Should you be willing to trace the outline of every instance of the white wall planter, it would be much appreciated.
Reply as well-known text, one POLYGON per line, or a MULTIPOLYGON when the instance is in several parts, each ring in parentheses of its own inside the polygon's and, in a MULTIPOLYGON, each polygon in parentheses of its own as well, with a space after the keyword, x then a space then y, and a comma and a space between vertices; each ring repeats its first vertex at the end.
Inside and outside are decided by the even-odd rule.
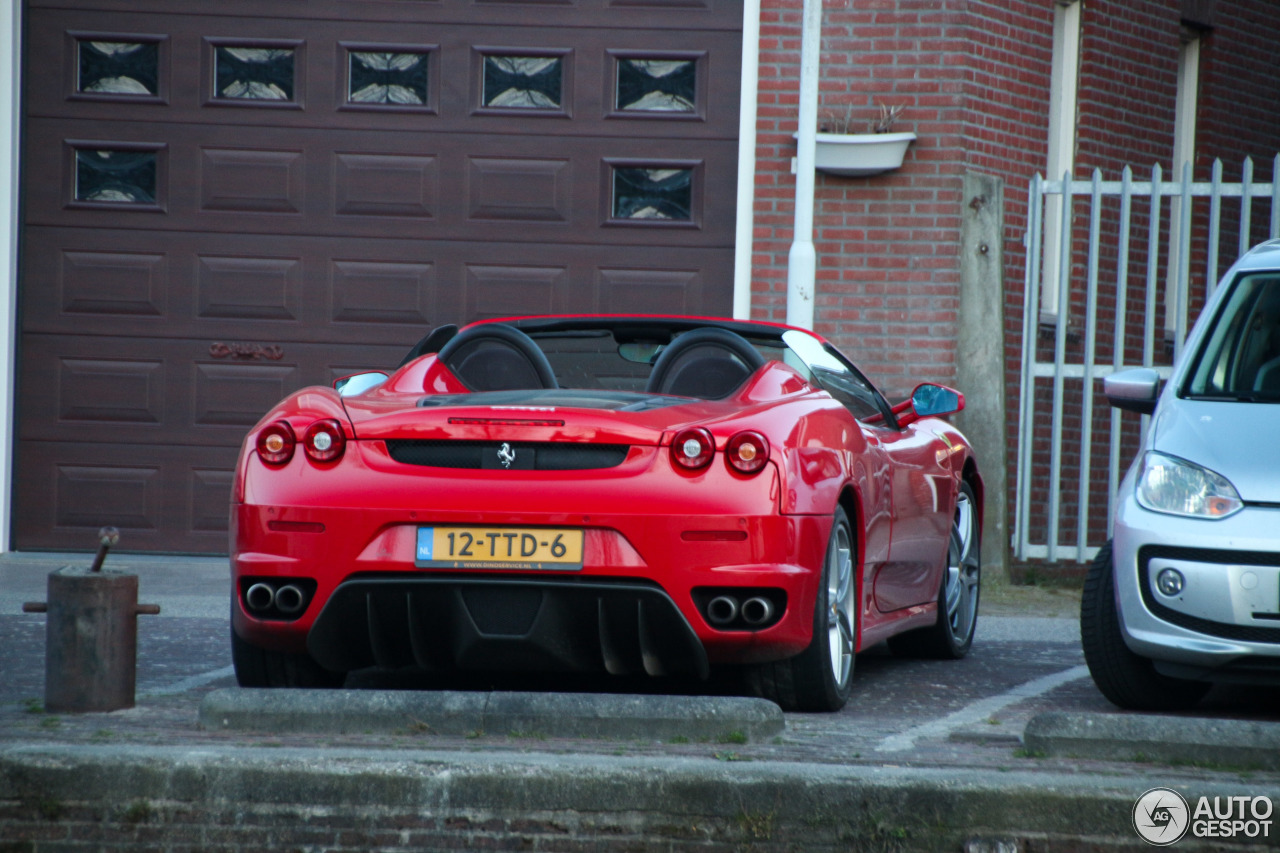
POLYGON ((819 172, 848 177, 877 175, 901 167, 908 145, 917 138, 914 132, 850 134, 816 133, 815 167, 819 172))

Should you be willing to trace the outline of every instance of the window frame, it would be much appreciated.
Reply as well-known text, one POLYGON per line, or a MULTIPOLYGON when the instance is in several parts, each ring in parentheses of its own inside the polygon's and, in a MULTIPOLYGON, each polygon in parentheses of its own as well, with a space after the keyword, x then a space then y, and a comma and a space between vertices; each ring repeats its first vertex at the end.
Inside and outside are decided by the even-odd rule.
POLYGON ((169 36, 164 34, 87 31, 83 30, 68 30, 65 34, 67 48, 66 89, 67 100, 168 105, 170 88, 170 45, 169 36), (80 43, 99 42, 153 44, 157 45, 157 69, 156 94, 139 94, 96 92, 80 90, 80 43))
POLYGON ((422 115, 439 115, 439 61, 440 45, 431 43, 417 44, 398 43, 394 44, 346 41, 338 41, 337 46, 337 63, 340 69, 342 98, 335 107, 339 111, 354 111, 396 113, 412 113, 422 115), (427 101, 423 105, 358 102, 349 101, 351 93, 351 66, 353 53, 404 53, 425 55, 427 64, 427 101))
POLYGON ((606 105, 605 119, 706 122, 706 94, 708 83, 708 51, 700 51, 617 49, 607 49, 606 61, 610 63, 609 73, 602 75, 605 86, 602 103, 606 105), (695 90, 694 109, 690 111, 669 111, 622 109, 617 105, 617 94, 620 77, 619 72, 621 61, 630 59, 645 59, 663 61, 691 61, 695 63, 695 90))
POLYGON ((570 48, 524 47, 513 47, 489 45, 473 45, 471 49, 472 57, 472 116, 489 116, 572 119, 573 115, 574 69, 574 50, 570 48), (517 58, 555 58, 561 61, 561 82, 560 103, 557 108, 541 107, 495 107, 484 105, 484 86, 485 60, 490 56, 517 58))
POLYGON ((689 160, 634 158, 602 158, 601 194, 602 227, 689 229, 702 229, 703 182, 705 175, 705 160, 689 160), (614 200, 615 172, 617 168, 632 169, 678 169, 690 171, 690 218, 686 220, 664 219, 644 219, 622 218, 614 216, 614 200))
POLYGON ((64 139, 64 162, 68 164, 65 170, 63 195, 67 209, 143 212, 165 212, 167 208, 167 170, 168 146, 163 143, 74 139, 64 139), (153 153, 155 157, 155 192, 153 202, 137 202, 97 201, 77 198, 78 176, 77 153, 81 150, 100 150, 153 153))
POLYGON ((204 60, 202 64, 202 89, 204 96, 202 107, 285 110, 301 110, 305 108, 306 79, 306 42, 302 40, 238 38, 232 37, 204 37, 204 60), (220 97, 217 92, 217 52, 218 48, 236 48, 289 50, 293 51, 293 66, 294 72, 292 98, 288 100, 220 97))

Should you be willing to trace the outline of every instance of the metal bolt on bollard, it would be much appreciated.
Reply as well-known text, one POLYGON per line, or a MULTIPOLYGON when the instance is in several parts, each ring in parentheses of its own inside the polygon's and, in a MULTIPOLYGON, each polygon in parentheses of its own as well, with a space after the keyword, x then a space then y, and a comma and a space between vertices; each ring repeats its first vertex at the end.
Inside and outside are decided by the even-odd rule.
POLYGON ((137 604, 138 577, 129 572, 101 569, 108 551, 119 541, 119 532, 112 526, 99 530, 99 548, 90 569, 66 566, 48 575, 47 602, 27 602, 22 606, 25 613, 47 613, 46 646, 45 709, 52 712, 110 711, 134 707, 136 682, 137 615, 158 615, 159 605, 137 604))

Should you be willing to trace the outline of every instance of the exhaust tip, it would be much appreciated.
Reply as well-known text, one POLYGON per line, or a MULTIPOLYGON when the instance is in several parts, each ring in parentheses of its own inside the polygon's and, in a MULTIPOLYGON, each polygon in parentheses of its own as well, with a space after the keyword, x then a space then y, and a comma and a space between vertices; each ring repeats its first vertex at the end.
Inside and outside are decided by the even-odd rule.
POLYGON ((265 611, 272 607, 276 599, 276 592, 271 586, 265 583, 255 583, 249 587, 245 594, 245 603, 253 611, 265 611))
POLYGON ((300 588, 291 584, 280 587, 275 596, 275 603, 278 610, 283 614, 292 615, 302 610, 305 603, 305 596, 300 588))
POLYGON ((739 605, 736 598, 723 595, 714 598, 708 603, 706 608, 708 621, 715 625, 726 625, 732 622, 737 618, 739 611, 739 605))
POLYGON ((753 626, 761 625, 767 622, 774 616, 774 605, 769 599, 758 596, 747 599, 741 606, 741 614, 744 622, 753 626))

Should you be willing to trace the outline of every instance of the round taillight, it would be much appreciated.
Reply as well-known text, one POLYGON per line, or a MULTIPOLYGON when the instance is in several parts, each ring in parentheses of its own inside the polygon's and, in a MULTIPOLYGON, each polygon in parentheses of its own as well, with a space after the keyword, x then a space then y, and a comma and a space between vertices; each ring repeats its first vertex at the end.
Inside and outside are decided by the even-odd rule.
POLYGON ((296 444, 296 436, 290 424, 286 421, 278 421, 269 425, 259 432, 256 441, 256 448, 260 458, 265 462, 272 465, 282 465, 286 463, 292 458, 296 444))
POLYGON ((710 463, 714 453, 714 438, 706 428, 688 428, 677 433, 671 445, 671 456, 677 467, 692 470, 697 470, 705 467, 710 463))
POLYGON ((726 461, 731 468, 743 474, 753 474, 762 470, 769 457, 769 443, 763 435, 754 431, 743 431, 731 437, 726 447, 725 454, 726 461))
POLYGON ((307 456, 317 462, 330 462, 340 458, 344 451, 346 440, 339 422, 331 419, 314 422, 306 431, 303 443, 307 456))

